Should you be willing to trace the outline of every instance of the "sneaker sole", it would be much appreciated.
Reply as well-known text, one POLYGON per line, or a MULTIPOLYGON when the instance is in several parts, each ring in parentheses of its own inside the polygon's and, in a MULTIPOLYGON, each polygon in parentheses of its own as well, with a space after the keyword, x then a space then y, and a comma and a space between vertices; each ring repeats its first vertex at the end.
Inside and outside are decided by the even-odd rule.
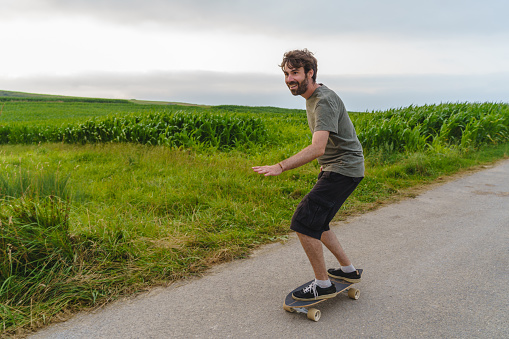
POLYGON ((329 299, 334 297, 338 295, 339 293, 336 292, 336 293, 319 296, 315 298, 305 299, 307 298, 301 298, 295 297, 292 293, 292 297, 294 300, 301 301, 313 301, 329 299))
POLYGON ((328 276, 329 276, 333 278, 346 281, 352 283, 359 283, 361 280, 361 278, 355 279, 349 278, 338 276, 333 275, 329 273, 328 272, 328 276))

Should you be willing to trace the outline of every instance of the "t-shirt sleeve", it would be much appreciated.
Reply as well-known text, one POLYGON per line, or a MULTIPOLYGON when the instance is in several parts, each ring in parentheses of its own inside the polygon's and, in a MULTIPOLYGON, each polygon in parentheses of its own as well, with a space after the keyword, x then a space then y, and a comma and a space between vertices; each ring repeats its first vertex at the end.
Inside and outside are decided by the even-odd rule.
POLYGON ((332 132, 337 134, 338 132, 339 115, 341 111, 337 105, 337 104, 329 100, 321 100, 316 107, 315 114, 316 118, 314 131, 327 131, 332 132))

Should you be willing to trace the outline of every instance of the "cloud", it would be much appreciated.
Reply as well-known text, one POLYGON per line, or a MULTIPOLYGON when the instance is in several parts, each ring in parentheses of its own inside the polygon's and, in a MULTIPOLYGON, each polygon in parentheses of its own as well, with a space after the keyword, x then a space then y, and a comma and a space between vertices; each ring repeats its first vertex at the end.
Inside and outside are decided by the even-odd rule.
POLYGON ((129 73, 111 73, 103 72, 82 74, 71 76, 30 76, 7 79, 0 79, 0 88, 8 88, 12 90, 49 94, 111 98, 170 101, 212 105, 228 104, 264 106, 271 105, 284 105, 283 101, 276 99, 286 93, 283 77, 268 76, 257 74, 239 74, 203 71, 175 72, 169 72, 129 73))
POLYGON ((318 39, 321 37, 348 34, 366 34, 400 36, 414 36, 438 38, 461 36, 470 34, 489 35, 499 32, 509 32, 509 27, 506 23, 506 14, 509 6, 505 0, 489 0, 481 2, 472 0, 431 0, 425 1, 389 0, 384 1, 372 0, 357 1, 337 0, 316 0, 311 2, 306 0, 256 0, 213 0, 143 0, 15 0, 18 5, 14 5, 28 13, 28 3, 34 6, 32 12, 45 11, 48 16, 52 13, 70 15, 87 15, 104 21, 121 23, 125 25, 152 24, 165 25, 197 30, 226 30, 238 32, 261 33, 266 35, 291 37, 312 36, 318 39))
MULTIPOLYGON (((228 104, 254 106, 270 106, 305 109, 304 98, 292 96, 284 84, 282 75, 242 74, 217 72, 184 72, 116 73, 90 73, 72 76, 31 77, 0 79, 0 88, 4 89, 46 94, 167 101, 184 102, 197 104, 216 105, 228 104)), ((373 75, 321 76, 318 80, 337 92, 343 100, 349 111, 363 111, 382 110, 413 105, 434 104, 444 102, 506 102, 509 91, 509 73, 470 76, 458 75, 373 75)))
POLYGON ((425 75, 421 74, 409 75, 359 75, 322 77, 323 82, 340 94, 349 110, 360 111, 382 110, 393 108, 405 107, 411 105, 437 104, 448 102, 508 102, 507 97, 509 90, 509 73, 502 73, 478 75, 454 75, 432 74, 425 75))

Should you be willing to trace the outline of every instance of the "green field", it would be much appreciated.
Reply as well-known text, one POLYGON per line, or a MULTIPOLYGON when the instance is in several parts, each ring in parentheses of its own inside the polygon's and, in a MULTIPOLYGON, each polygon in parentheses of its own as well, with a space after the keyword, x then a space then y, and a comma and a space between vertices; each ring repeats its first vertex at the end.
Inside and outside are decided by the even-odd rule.
MULTIPOLYGON (((289 221, 297 204, 313 185, 319 170, 316 161, 277 177, 266 178, 253 172, 251 166, 277 163, 308 145, 311 139, 304 111, 267 107, 218 106, 204 107, 123 101, 97 101, 86 99, 36 97, 29 95, 10 95, 0 102, 0 231, 0 315, 3 333, 8 334, 40 327, 70 312, 101 305, 124 295, 204 272, 210 265, 247 256, 258 245, 287 239, 289 221)), ((403 108, 380 112, 350 114, 366 153, 366 177, 338 214, 337 220, 374 209, 386 202, 413 195, 414 190, 441 178, 507 157, 509 153, 509 105, 489 103, 459 103, 403 108)))

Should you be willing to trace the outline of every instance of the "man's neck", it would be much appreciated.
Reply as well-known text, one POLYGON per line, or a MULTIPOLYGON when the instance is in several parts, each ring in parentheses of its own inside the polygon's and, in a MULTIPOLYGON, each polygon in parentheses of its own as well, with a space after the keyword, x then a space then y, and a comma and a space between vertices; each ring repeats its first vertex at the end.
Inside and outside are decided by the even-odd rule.
POLYGON ((313 84, 308 86, 308 88, 305 93, 304 92, 301 96, 307 100, 316 90, 317 88, 321 86, 322 85, 315 82, 313 84))

